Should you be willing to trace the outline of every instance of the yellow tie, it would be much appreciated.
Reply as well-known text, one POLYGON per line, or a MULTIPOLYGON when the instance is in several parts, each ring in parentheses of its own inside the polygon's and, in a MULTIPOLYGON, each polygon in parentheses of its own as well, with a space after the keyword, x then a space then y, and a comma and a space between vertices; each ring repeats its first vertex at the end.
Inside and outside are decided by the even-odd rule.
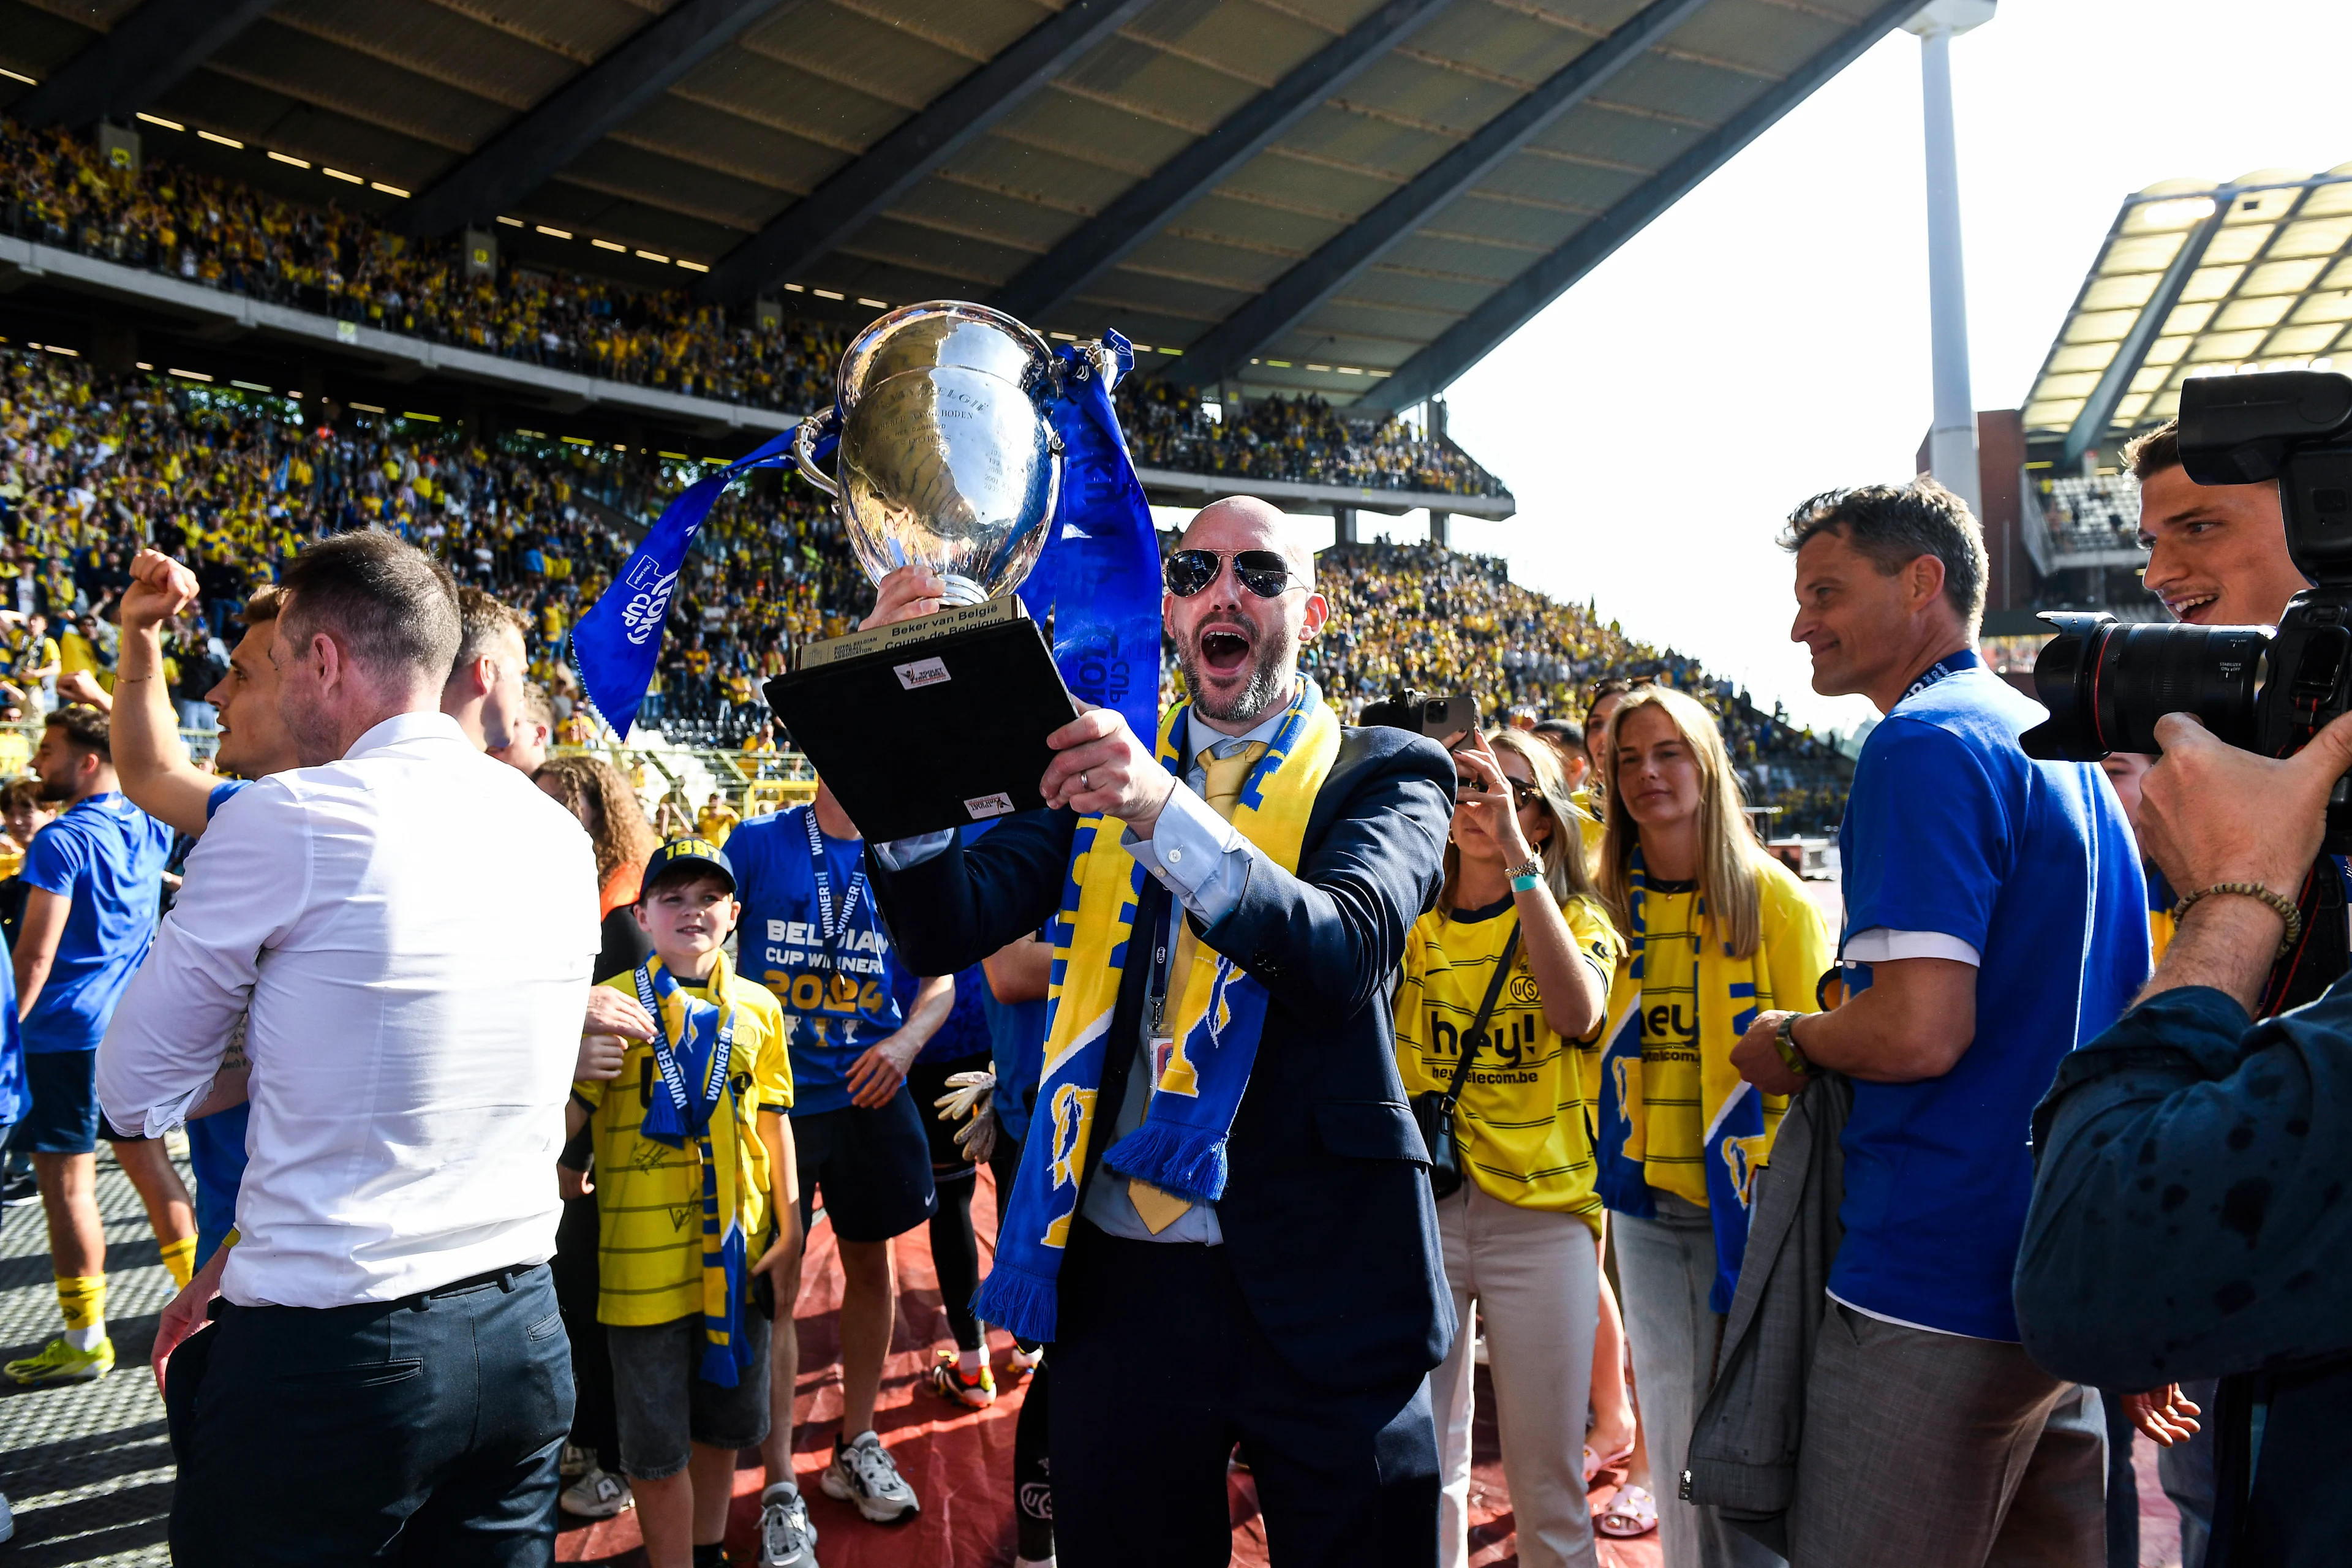
MULTIPOLYGON (((1205 771, 1201 795, 1222 818, 1231 821, 1250 771, 1267 748, 1265 742, 1251 742, 1223 759, 1214 755, 1213 747, 1203 750, 1195 759, 1205 771)), ((1148 1230, 1157 1236, 1192 1207, 1190 1201, 1139 1179, 1129 1179, 1129 1197, 1148 1230)), ((1168 980, 1167 1004, 1171 1016, 1178 1013, 1199 942, 1180 907, 1174 913, 1177 933, 1168 980)), ((1156 1060, 1151 1064, 1155 1074, 1160 1066, 1156 1060)))

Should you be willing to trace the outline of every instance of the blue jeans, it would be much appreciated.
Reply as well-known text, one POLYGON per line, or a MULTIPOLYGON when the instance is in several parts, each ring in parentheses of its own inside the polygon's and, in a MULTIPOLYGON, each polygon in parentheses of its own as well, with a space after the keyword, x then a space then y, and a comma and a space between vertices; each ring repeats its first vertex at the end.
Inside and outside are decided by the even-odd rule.
POLYGON ((168 1534, 174 1562, 184 1568, 310 1567, 394 1562, 441 1568, 536 1568, 552 1559, 561 1448, 574 1409, 570 1356, 549 1268, 541 1264, 400 1300, 322 1310, 215 1304, 215 1321, 175 1349, 169 1366, 167 1418, 178 1474, 168 1534))

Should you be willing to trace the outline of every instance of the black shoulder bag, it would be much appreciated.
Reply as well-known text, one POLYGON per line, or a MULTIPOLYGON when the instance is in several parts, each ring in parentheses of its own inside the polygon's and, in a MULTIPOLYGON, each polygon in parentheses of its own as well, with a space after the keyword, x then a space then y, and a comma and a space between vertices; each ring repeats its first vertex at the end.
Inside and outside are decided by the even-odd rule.
POLYGON ((1486 1042, 1486 1029, 1503 985, 1516 958, 1520 932, 1516 923, 1496 962, 1496 969, 1473 1026, 1462 1037, 1460 1053, 1452 1080, 1444 1091, 1424 1091, 1410 1097, 1410 1107, 1431 1155, 1427 1174, 1435 1198, 1444 1199, 1456 1191, 1464 1181, 1454 1137, 1454 1113, 1462 1087, 1475 1055, 1486 1042))

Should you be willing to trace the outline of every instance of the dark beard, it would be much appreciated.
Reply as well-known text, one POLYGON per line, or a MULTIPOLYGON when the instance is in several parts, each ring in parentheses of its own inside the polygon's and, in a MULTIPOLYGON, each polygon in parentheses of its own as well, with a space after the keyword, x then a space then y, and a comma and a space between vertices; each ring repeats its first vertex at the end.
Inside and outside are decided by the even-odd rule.
POLYGON ((1222 702, 1209 695, 1198 661, 1197 644, 1179 648, 1179 670, 1198 710, 1207 719, 1224 723, 1258 720, 1286 691, 1297 646, 1284 626, 1278 625, 1253 645, 1253 659, 1248 679, 1233 700, 1222 702))

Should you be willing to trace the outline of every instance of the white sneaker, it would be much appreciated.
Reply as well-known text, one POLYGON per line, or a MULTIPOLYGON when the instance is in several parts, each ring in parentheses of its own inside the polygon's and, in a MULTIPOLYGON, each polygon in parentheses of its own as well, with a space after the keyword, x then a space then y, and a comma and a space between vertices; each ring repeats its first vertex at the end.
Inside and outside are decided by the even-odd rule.
POLYGON ((779 1482, 762 1491, 761 1524, 761 1568, 817 1568, 814 1551, 818 1533, 808 1517, 805 1501, 793 1482, 779 1482))
POLYGON ((562 1451, 559 1469, 561 1478, 567 1481, 576 1479, 595 1467, 595 1461, 590 1450, 576 1444, 566 1441, 562 1451))
POLYGON ((608 1520, 635 1506, 626 1479, 593 1466, 586 1473, 560 1495, 560 1505, 564 1511, 587 1520, 608 1520))
POLYGON ((912 1489, 898 1472, 895 1460, 870 1429, 845 1444, 837 1440, 833 1460, 820 1477, 823 1489, 830 1498, 853 1502, 868 1521, 887 1523, 910 1518, 919 1511, 919 1504, 912 1489))

